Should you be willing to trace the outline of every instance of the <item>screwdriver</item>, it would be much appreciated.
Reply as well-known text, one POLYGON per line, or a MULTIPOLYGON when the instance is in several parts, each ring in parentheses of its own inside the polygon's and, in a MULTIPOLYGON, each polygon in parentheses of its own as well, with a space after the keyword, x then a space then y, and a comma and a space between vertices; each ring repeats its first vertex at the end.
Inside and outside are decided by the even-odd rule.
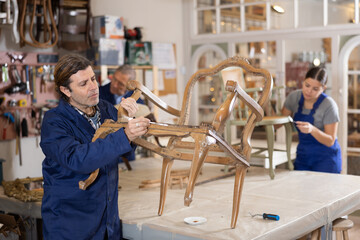
POLYGON ((270 214, 266 213, 260 214, 251 214, 249 211, 249 214, 253 217, 257 216, 261 216, 264 218, 262 219, 267 219, 271 220, 278 221, 280 220, 280 216, 275 214, 270 214))

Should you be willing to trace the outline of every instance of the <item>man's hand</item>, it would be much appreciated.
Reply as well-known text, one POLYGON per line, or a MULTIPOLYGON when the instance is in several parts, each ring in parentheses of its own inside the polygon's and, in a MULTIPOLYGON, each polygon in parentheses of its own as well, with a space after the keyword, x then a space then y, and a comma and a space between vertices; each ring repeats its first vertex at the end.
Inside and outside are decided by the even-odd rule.
POLYGON ((134 117, 136 112, 140 109, 139 108, 134 98, 128 97, 130 98, 123 98, 120 103, 120 106, 124 108, 128 113, 129 118, 130 117, 134 117))
POLYGON ((138 117, 140 118, 137 118, 129 120, 128 125, 125 129, 125 133, 130 141, 132 141, 138 137, 144 135, 147 131, 150 124, 150 120, 146 118, 142 117, 138 117))
POLYGON ((296 121, 295 123, 298 129, 303 133, 311 133, 313 130, 314 126, 308 122, 296 121))

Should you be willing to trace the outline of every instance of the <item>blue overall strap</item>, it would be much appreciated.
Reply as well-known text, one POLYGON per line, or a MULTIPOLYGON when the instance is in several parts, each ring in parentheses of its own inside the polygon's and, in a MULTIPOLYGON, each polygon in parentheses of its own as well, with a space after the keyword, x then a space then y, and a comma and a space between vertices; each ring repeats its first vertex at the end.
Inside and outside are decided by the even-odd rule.
POLYGON ((327 96, 325 93, 321 93, 321 94, 318 98, 317 100, 314 104, 312 109, 310 113, 310 115, 313 115, 314 114, 316 110, 322 102, 327 96))

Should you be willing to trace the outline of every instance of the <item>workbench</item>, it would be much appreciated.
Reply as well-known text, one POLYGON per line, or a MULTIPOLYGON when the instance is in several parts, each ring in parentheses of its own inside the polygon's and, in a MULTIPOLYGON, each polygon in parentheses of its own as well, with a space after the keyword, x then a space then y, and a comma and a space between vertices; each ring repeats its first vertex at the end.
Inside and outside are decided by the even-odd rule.
MULTIPOLYGON (((164 212, 162 216, 157 215, 159 197, 159 188, 145 189, 138 188, 142 180, 151 179, 160 179, 161 169, 161 159, 148 158, 132 162, 133 171, 124 172, 120 173, 119 214, 123 222, 124 238, 131 239, 149 240, 154 239, 160 240, 209 239, 235 239, 242 240, 253 239, 288 240, 298 238, 324 225, 322 239, 332 239, 331 227, 334 219, 351 213, 360 208, 360 176, 321 173, 305 171, 292 171, 276 169, 276 175, 274 180, 270 180, 267 169, 251 166, 246 175, 240 206, 239 216, 236 228, 230 229, 234 180, 234 176, 195 186, 193 201, 189 207, 183 206, 183 200, 185 189, 168 189, 164 212), (249 211, 253 214, 272 213, 280 216, 280 221, 265 220, 260 217, 251 218, 249 211), (200 225, 189 225, 184 222, 185 217, 206 217, 207 222, 200 225)), ((198 181, 204 181, 209 178, 222 174, 223 165, 205 164, 198 181)), ((190 163, 176 160, 172 169, 181 169, 188 167, 190 163)))
MULTIPOLYGON (((276 169, 276 175, 274 180, 270 180, 267 169, 252 166, 246 174, 236 229, 230 229, 230 221, 232 209, 232 198, 234 182, 234 176, 202 184, 195 187, 193 201, 189 207, 183 206, 183 199, 185 190, 175 186, 173 189, 168 189, 164 212, 162 216, 157 215, 159 199, 159 188, 138 189, 142 180, 160 179, 162 160, 157 158, 145 158, 131 162, 133 170, 129 171, 124 170, 120 172, 119 207, 119 215, 122 220, 124 237, 128 239, 145 240, 158 240, 233 239, 245 240, 250 239, 267 239, 286 240, 298 238, 324 225, 323 239, 332 239, 331 224, 334 219, 351 213, 360 208, 360 176, 331 174, 303 171, 292 171, 276 169), (253 214, 264 213, 272 213, 281 216, 279 221, 264 220, 260 217, 251 218, 249 211, 253 214), (184 222, 185 217, 206 217, 207 222, 200 225, 189 225, 184 222)), ((24 203, 15 199, 4 196, 2 187, 0 187, 0 210, 36 218, 41 218, 41 203, 24 203)), ((212 164, 205 164, 197 182, 202 182, 223 174, 221 170, 224 166, 212 164)), ((185 169, 190 166, 190 162, 179 161, 175 160, 172 170, 185 169)), ((121 169, 126 169, 124 165, 120 164, 121 169)))

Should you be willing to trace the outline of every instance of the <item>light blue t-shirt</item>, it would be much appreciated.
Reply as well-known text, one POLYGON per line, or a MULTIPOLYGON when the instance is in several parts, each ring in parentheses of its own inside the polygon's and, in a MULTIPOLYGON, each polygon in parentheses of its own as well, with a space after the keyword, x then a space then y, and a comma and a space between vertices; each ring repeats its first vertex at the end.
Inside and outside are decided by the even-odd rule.
POLYGON ((116 104, 120 104, 121 101, 123 97, 123 95, 119 96, 119 95, 114 94, 114 96, 116 104))

